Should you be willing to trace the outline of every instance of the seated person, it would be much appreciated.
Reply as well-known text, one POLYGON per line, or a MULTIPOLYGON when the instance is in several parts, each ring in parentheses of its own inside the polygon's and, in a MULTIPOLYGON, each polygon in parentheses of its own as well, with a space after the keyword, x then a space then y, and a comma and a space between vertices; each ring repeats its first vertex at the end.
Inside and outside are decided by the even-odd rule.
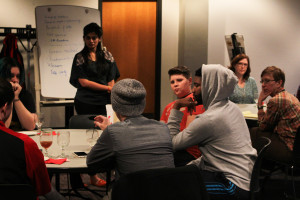
MULTIPOLYGON (((192 78, 190 75, 190 70, 185 66, 178 66, 172 68, 168 71, 170 82, 171 88, 178 99, 188 97, 193 97, 191 88, 192 82, 192 78)), ((200 157, 201 153, 197 145, 192 146, 187 148, 187 149, 174 152, 174 162, 176 167, 183 166, 191 161, 200 157)), ((186 106, 181 110, 184 114, 182 120, 180 124, 180 131, 186 128, 186 127, 195 117, 195 116, 204 112, 204 109, 203 105, 198 105, 191 115, 188 110, 186 106)), ((160 120, 167 124, 169 116, 175 102, 175 100, 167 105, 163 111, 162 115, 160 120)))
POLYGON ((254 79, 255 78, 250 77, 251 68, 250 67, 250 61, 248 56, 244 54, 238 54, 231 62, 231 66, 229 67, 235 74, 238 78, 238 84, 236 85, 233 94, 228 98, 233 102, 239 104, 252 104, 257 103, 254 101, 258 99, 258 92, 256 83, 254 79))
POLYGON ((164 123, 154 120, 145 118, 141 115, 144 110, 146 102, 146 91, 142 83, 134 79, 124 79, 117 82, 112 88, 111 97, 112 107, 117 116, 120 121, 110 125, 108 118, 100 115, 95 118, 95 125, 100 127, 103 131, 103 132, 97 142, 87 156, 87 164, 88 168, 94 171, 99 171, 99 169, 108 169, 114 164, 116 172, 116 180, 122 175, 141 170, 168 167, 174 167, 174 163, 172 145, 170 134, 168 128, 164 123))
POLYGON ((237 82, 237 78, 232 71, 220 65, 204 65, 195 72, 193 92, 195 101, 189 97, 176 100, 168 120, 168 126, 170 130, 174 150, 184 149, 192 145, 198 145, 202 154, 197 163, 199 167, 208 193, 211 199, 249 199, 249 195, 251 175, 254 164, 257 154, 256 150, 252 147, 249 131, 244 118, 238 106, 231 102, 228 98, 232 93, 237 82), (182 131, 180 131, 180 125, 183 115, 179 108, 186 107, 193 109, 197 104, 202 104, 205 108, 205 112, 199 115, 182 131))
POLYGON ((22 88, 21 85, 24 80, 20 80, 24 73, 23 68, 20 67, 18 62, 14 58, 5 57, 0 60, 0 76, 5 79, 11 82, 14 91, 13 110, 12 114, 7 121, 5 125, 10 128, 16 131, 23 130, 31 130, 35 129, 35 121, 37 117, 35 113, 36 112, 34 100, 30 92, 22 88))
POLYGON ((0 152, 2 156, 2 160, 0 163, 0 184, 31 184, 35 189, 37 196, 43 195, 48 199, 63 199, 63 197, 51 188, 51 184, 45 164, 43 155, 35 142, 27 135, 15 132, 4 125, 11 114, 13 105, 13 100, 15 97, 12 86, 7 80, 0 78, 0 99, 0 152))
POLYGON ((259 96, 258 103, 258 119, 259 127, 251 129, 251 139, 255 140, 259 137, 264 136, 270 138, 271 142, 270 146, 266 152, 266 157, 276 161, 287 162, 291 161, 294 142, 295 137, 297 130, 300 125, 300 104, 297 98, 293 95, 288 92, 284 89, 285 75, 283 71, 279 67, 271 66, 264 69, 261 75, 262 90, 259 96), (263 107, 263 102, 269 95, 272 98, 268 100, 266 112, 263 107))

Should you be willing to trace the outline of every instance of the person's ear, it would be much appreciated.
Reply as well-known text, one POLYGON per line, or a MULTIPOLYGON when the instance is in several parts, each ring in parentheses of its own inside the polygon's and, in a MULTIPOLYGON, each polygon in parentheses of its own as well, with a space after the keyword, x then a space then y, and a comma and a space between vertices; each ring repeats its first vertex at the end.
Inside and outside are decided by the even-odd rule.
POLYGON ((189 81, 189 85, 192 85, 192 77, 191 77, 187 80, 189 81))
POLYGON ((0 120, 3 120, 4 117, 6 112, 7 107, 7 103, 4 104, 6 105, 3 105, 0 109, 0 120))
POLYGON ((282 86, 283 81, 281 80, 275 82, 277 83, 279 87, 283 87, 282 86))

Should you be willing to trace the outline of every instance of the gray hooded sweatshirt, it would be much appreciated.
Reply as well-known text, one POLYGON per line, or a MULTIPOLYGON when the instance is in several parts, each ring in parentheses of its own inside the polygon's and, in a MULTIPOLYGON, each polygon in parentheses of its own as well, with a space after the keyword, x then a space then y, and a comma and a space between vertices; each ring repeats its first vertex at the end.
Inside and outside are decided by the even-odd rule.
POLYGON ((237 78, 232 71, 220 65, 202 65, 202 92, 203 104, 206 110, 203 114, 197 115, 195 119, 187 128, 180 132, 180 124, 183 114, 182 112, 172 109, 168 122, 168 126, 170 130, 174 150, 180 150, 197 144, 202 154, 199 164, 199 169, 215 172, 223 172, 226 178, 242 189, 249 191, 252 171, 257 154, 256 150, 252 147, 249 130, 242 114, 238 107, 232 102, 228 98, 232 93, 237 82, 237 78))

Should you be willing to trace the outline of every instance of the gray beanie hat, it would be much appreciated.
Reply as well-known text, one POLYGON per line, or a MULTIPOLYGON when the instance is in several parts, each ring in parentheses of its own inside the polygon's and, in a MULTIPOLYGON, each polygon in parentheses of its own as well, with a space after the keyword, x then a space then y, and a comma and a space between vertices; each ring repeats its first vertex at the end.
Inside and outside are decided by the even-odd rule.
POLYGON ((111 101, 113 110, 117 113, 126 116, 136 116, 142 114, 144 110, 146 102, 146 91, 142 83, 134 79, 125 79, 118 81, 113 87, 111 93, 111 101))

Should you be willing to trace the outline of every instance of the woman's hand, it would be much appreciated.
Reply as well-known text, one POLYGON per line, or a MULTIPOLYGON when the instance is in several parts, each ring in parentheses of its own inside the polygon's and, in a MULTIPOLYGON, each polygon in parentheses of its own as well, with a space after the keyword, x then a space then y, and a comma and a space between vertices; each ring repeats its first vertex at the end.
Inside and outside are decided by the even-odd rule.
POLYGON ((107 86, 108 89, 107 90, 108 93, 111 93, 112 87, 111 86, 107 86))
POLYGON ((19 99, 19 95, 22 89, 22 88, 18 83, 10 82, 12 86, 14 92, 15 98, 13 99, 19 99))
POLYGON ((95 117, 94 120, 95 127, 97 126, 102 130, 106 129, 107 126, 110 125, 110 122, 108 118, 101 115, 99 115, 95 117))

